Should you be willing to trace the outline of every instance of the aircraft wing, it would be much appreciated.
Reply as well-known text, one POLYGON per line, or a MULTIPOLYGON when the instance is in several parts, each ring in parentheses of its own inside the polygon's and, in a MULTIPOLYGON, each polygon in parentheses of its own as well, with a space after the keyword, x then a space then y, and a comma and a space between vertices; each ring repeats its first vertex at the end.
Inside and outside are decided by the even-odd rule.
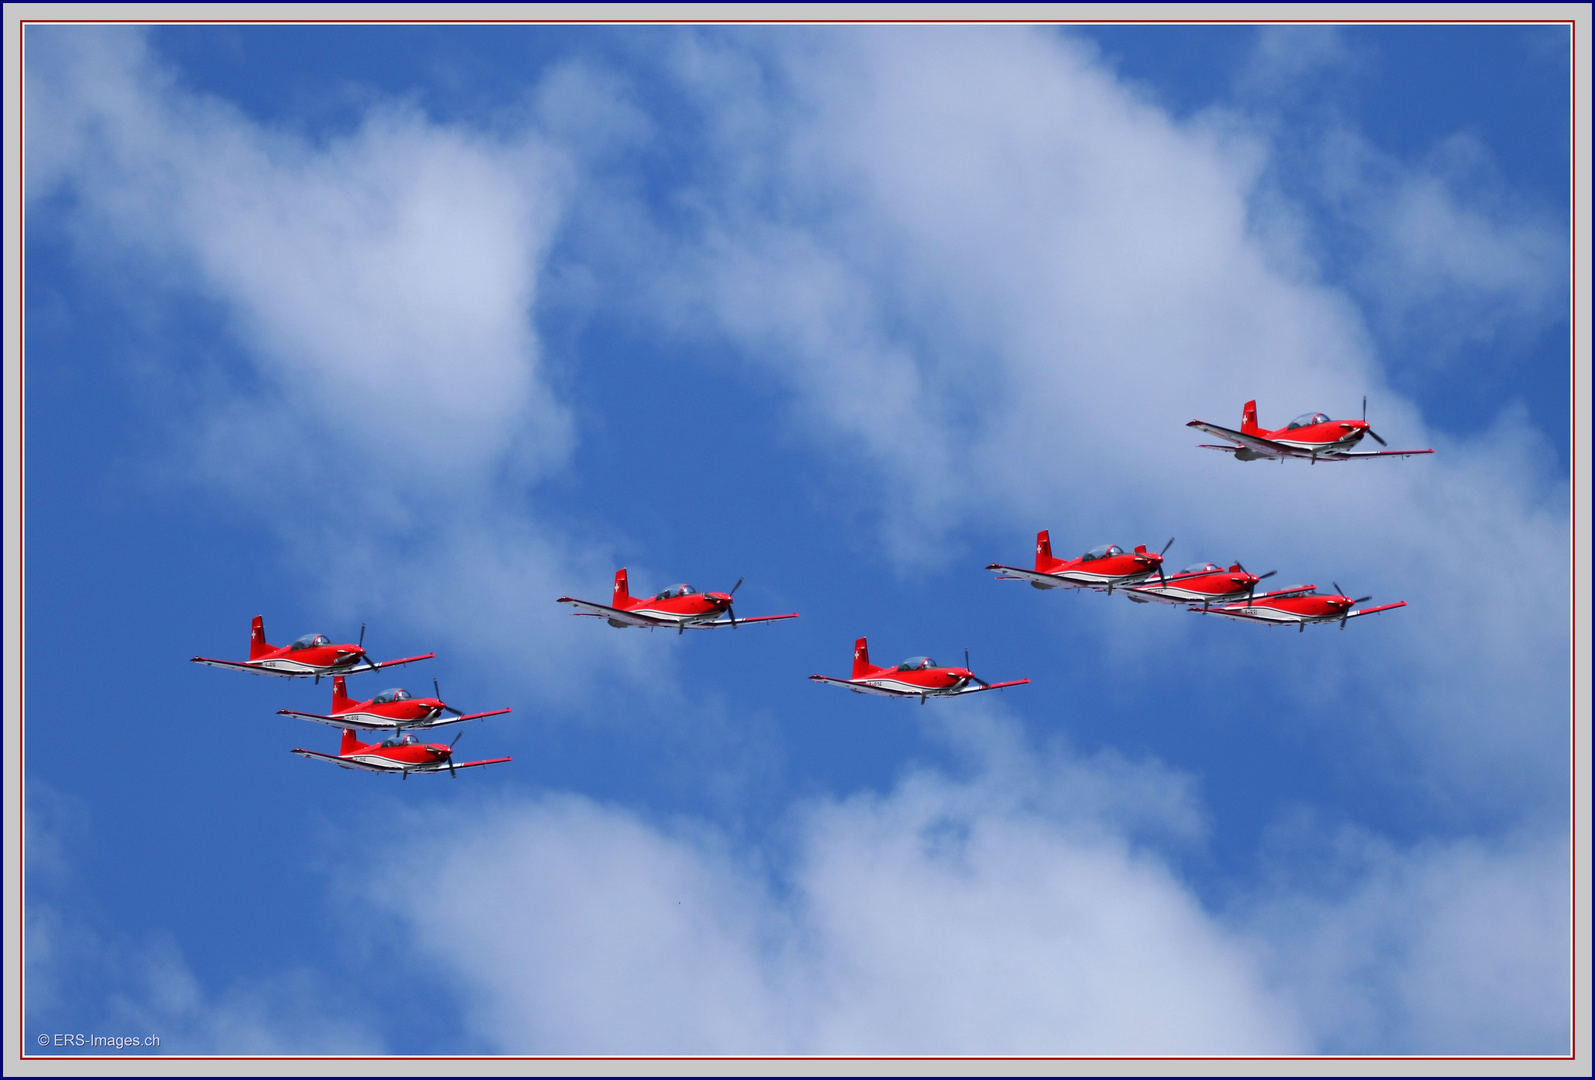
POLYGON ((401 659, 367 663, 358 665, 348 673, 352 674, 364 670, 374 670, 407 664, 427 659, 435 658, 434 652, 422 655, 401 659))
POLYGON ((351 759, 338 756, 307 750, 300 748, 295 748, 291 752, 310 759, 317 759, 330 762, 344 768, 356 769, 381 773, 396 772, 400 770, 375 766, 351 759))
POLYGON ((1318 461, 1329 461, 1347 459, 1356 459, 1377 458, 1390 456, 1406 458, 1415 455, 1435 453, 1433 449, 1416 450, 1348 451, 1320 455, 1318 461))
POLYGON ((1237 448, 1207 446, 1210 448, 1234 452, 1234 449, 1242 447, 1260 454, 1272 457, 1293 456, 1291 448, 1284 447, 1274 441, 1256 436, 1244 434, 1235 430, 1197 420, 1193 420, 1186 425, 1238 444, 1237 448))
MULTIPOLYGON (((739 626, 745 623, 758 623, 799 617, 795 612, 794 614, 740 618, 735 619, 735 625, 739 626)), ((705 629, 729 626, 733 625, 731 619, 718 619, 712 622, 691 624, 687 625, 687 629, 705 629)))
POLYGON ((1132 585, 1118 586, 1119 591, 1130 599, 1141 602, 1152 601, 1159 601, 1174 604, 1188 604, 1201 602, 1189 597, 1176 596, 1162 590, 1168 587, 1154 579, 1132 585))
POLYGON ((653 628, 677 626, 675 622, 651 617, 603 605, 567 597, 559 597, 556 602, 569 605, 578 609, 574 614, 604 617, 631 626, 653 628))
POLYGON ((957 691, 957 695, 949 695, 954 696, 1000 689, 1013 686, 1027 684, 1031 681, 1027 678, 1024 679, 994 684, 974 685, 968 685, 964 688, 957 691))
POLYGON ((1407 606, 1407 602, 1404 601, 1395 603, 1371 608, 1367 608, 1351 612, 1347 614, 1346 618, 1357 617, 1364 615, 1376 613, 1401 607, 1407 606))
POLYGON ((1246 609, 1246 605, 1238 605, 1234 607, 1193 607, 1188 610, 1201 614, 1213 615, 1245 621, 1252 621, 1263 622, 1270 625, 1286 625, 1300 620, 1288 617, 1284 618, 1274 618, 1252 614, 1246 609))
MULTIPOLYGON (((1261 594, 1254 594, 1251 601, 1289 597, 1309 592, 1317 587, 1307 583, 1306 585, 1299 585, 1271 591, 1261 594)), ((1249 606, 1248 602, 1240 606, 1249 606)))
POLYGON ((285 709, 279 709, 277 715, 285 715, 343 728, 343 727, 367 730, 378 730, 379 726, 353 718, 345 718, 314 714, 285 709))
MULTIPOLYGON (((510 756, 500 758, 461 763, 456 763, 453 768, 456 770, 479 766, 489 765, 497 763, 509 762, 513 760, 510 756)), ((446 766, 440 771, 448 771, 446 766)))
POLYGON ((246 671, 262 674, 287 674, 268 669, 252 663, 231 661, 195 656, 190 661, 207 665, 246 671))
POLYGON ((413 722, 388 725, 384 730, 395 729, 420 729, 429 730, 434 728, 466 722, 490 716, 510 713, 513 709, 505 708, 490 711, 456 717, 445 717, 429 722, 413 722))
POLYGON ((889 697, 922 697, 923 695, 915 693, 895 690, 843 679, 814 674, 809 677, 812 681, 844 687, 854 692, 889 697))
POLYGON ((999 564, 989 564, 985 569, 1001 571, 997 579, 1026 580, 1046 588, 1086 588, 1091 586, 1056 575, 999 564))

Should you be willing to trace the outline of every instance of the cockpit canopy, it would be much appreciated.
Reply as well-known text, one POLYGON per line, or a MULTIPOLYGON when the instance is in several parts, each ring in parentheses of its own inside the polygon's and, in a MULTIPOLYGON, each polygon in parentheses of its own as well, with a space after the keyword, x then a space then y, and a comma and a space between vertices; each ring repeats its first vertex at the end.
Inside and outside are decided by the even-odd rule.
POLYGON ((413 697, 407 690, 400 688, 393 688, 384 691, 376 696, 373 700, 373 704, 382 704, 409 700, 413 697))
POLYGON ((420 740, 413 734, 407 732, 399 736, 385 740, 380 746, 386 748, 420 745, 420 740))
POLYGON ((933 659, 927 656, 920 656, 910 658, 899 665, 896 670, 905 672, 939 667, 933 659))
POLYGON ((687 584, 679 584, 668 588, 656 595, 655 600, 665 600, 697 594, 698 590, 687 584))
POLYGON ((1326 414, 1320 413, 1305 413, 1291 421, 1287 426, 1287 430, 1294 429, 1331 422, 1331 418, 1326 414))
POLYGON ((1201 573, 1221 571, 1223 568, 1211 562, 1195 563, 1185 568, 1181 573, 1201 573))
POLYGON ((323 634, 308 634, 294 640, 289 647, 292 650, 298 650, 317 647, 324 647, 332 644, 329 638, 323 634))
POLYGON ((1081 559, 1088 561, 1124 554, 1122 547, 1114 544, 1109 544, 1096 547, 1087 552, 1081 559))

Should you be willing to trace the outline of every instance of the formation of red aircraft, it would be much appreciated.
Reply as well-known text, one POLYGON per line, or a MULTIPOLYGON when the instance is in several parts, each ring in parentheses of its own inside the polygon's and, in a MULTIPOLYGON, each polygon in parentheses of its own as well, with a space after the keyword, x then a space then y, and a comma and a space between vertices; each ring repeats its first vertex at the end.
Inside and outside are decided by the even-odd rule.
MULTIPOLYGON (((236 661, 194 656, 195 663, 286 677, 333 677, 332 701, 326 714, 283 709, 278 713, 343 729, 337 755, 297 748, 292 753, 349 768, 392 774, 434 773, 508 762, 510 757, 454 762, 453 744, 423 743, 413 732, 510 713, 509 707, 468 714, 443 702, 435 678, 433 698, 416 697, 400 687, 386 690, 367 700, 356 700, 347 693, 346 676, 434 658, 433 653, 384 661, 373 661, 363 647, 365 625, 356 644, 335 644, 323 634, 308 634, 281 648, 266 643, 261 616, 252 623, 249 659, 236 661), (356 731, 388 732, 382 742, 362 743, 356 731)), ((1037 534, 1033 569, 990 563, 1000 580, 1022 580, 1039 589, 1087 589, 1112 594, 1116 589, 1134 602, 1184 604, 1189 611, 1276 626, 1335 622, 1343 629, 1350 619, 1407 606, 1405 601, 1358 609, 1371 596, 1352 599, 1336 584, 1334 593, 1319 593, 1315 585, 1299 585, 1257 594, 1258 585, 1277 571, 1254 575, 1237 562, 1228 567, 1205 561, 1170 574, 1163 565, 1173 537, 1157 553, 1142 544, 1129 551, 1115 544, 1104 544, 1073 558, 1055 558, 1047 529, 1037 534)), ((1228 445, 1199 445, 1232 454, 1238 460, 1302 458, 1312 463, 1432 454, 1433 449, 1364 451, 1354 449, 1366 435, 1387 446, 1367 423, 1365 397, 1362 419, 1336 421, 1322 413, 1306 413, 1279 430, 1265 430, 1258 424, 1255 400, 1245 403, 1240 431, 1193 419, 1188 425, 1225 439, 1228 445)), ((563 596, 555 602, 575 608, 574 615, 605 619, 611 627, 684 630, 740 627, 797 618, 797 613, 737 618, 732 603, 743 578, 727 592, 703 592, 681 583, 651 596, 631 596, 626 568, 616 572, 610 605, 563 596)), ((866 637, 856 640, 851 676, 844 678, 813 674, 810 680, 864 694, 925 702, 932 697, 953 697, 1028 684, 1028 678, 992 683, 973 674, 966 649, 964 667, 941 666, 928 656, 917 656, 891 667, 871 664, 866 637)))
POLYGON ((413 773, 447 772, 452 776, 460 769, 511 761, 508 757, 466 762, 453 761, 453 748, 460 735, 448 744, 421 743, 409 729, 429 729, 512 712, 507 708, 469 714, 443 703, 434 678, 434 698, 417 698, 403 688, 388 689, 363 702, 348 697, 345 676, 435 658, 433 653, 381 662, 371 660, 363 648, 364 624, 357 644, 334 644, 325 634, 306 634, 282 649, 266 643, 262 616, 256 616, 252 622, 249 660, 235 661, 194 656, 192 662, 254 673, 293 677, 310 676, 318 683, 323 675, 333 676, 333 691, 328 715, 283 709, 278 713, 343 728, 341 747, 337 755, 297 748, 290 752, 312 759, 328 761, 345 768, 396 774, 406 779, 413 773), (356 729, 390 731, 393 736, 379 743, 365 744, 356 737, 356 729))
POLYGON ((1115 587, 1132 601, 1184 604, 1193 612, 1276 625, 1295 625, 1302 630, 1310 622, 1337 622, 1343 630, 1348 619, 1404 607, 1406 601, 1353 611, 1354 606, 1372 597, 1350 598, 1337 585, 1335 594, 1319 594, 1314 585, 1300 585, 1256 595, 1257 583, 1277 573, 1252 574, 1237 562, 1226 569, 1212 562, 1198 563, 1169 575, 1161 564, 1173 538, 1160 553, 1152 553, 1142 546, 1127 554, 1118 545, 1102 545, 1073 560, 1059 560, 1052 555, 1048 530, 1037 534, 1035 568, 1027 569, 994 563, 985 568, 998 572, 998 580, 1025 580, 1037 589, 1086 588, 1111 594, 1115 587))

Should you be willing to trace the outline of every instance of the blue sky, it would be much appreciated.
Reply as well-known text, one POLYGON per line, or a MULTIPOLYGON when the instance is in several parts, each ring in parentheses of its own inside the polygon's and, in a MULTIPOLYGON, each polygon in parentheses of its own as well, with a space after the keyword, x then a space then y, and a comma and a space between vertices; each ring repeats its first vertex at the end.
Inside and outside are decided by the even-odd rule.
POLYGON ((1567 33, 1557 29, 648 30, 234 28, 29 29, 27 250, 28 1032, 138 1029, 174 1052, 1559 1052, 1566 1049, 1568 324, 1567 33), (189 655, 242 656, 255 613, 275 644, 311 629, 437 660, 356 687, 440 685, 461 706, 516 710, 467 730, 460 749, 516 763, 415 785, 318 767, 285 751, 334 746, 335 732, 274 715, 325 705, 326 688, 192 667, 189 655), (1177 539, 1170 561, 1223 560, 1413 606, 1346 629, 1289 633, 992 581, 982 565, 1026 558, 1041 527, 1060 551, 1177 539), (1436 457, 1331 469, 1244 465, 1194 449, 1187 419, 1232 422, 1253 396, 1267 425, 1312 408, 1352 416, 1366 393, 1377 431, 1436 457), (640 593, 679 581, 738 592, 740 614, 801 611, 797 622, 677 638, 572 620, 555 596, 605 597, 621 564, 640 593), (828 691, 803 676, 844 671, 861 634, 878 661, 927 652, 1030 687, 922 708, 828 691), (1510 582, 1476 576, 1508 558, 1510 582))

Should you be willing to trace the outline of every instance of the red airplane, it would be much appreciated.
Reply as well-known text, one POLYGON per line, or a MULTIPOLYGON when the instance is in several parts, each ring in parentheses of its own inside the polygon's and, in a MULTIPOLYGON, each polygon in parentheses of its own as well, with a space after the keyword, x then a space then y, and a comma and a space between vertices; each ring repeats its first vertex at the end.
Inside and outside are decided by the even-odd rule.
POLYGON ((797 614, 737 618, 732 607, 733 595, 742 583, 741 577, 729 593, 701 593, 686 584, 673 586, 651 597, 632 597, 629 593, 627 571, 623 567, 615 575, 612 607, 567 597, 558 597, 557 602, 578 608, 576 615, 607 618, 610 625, 616 627, 677 628, 679 633, 688 628, 714 628, 795 618, 797 614))
POLYGON ((1201 447, 1231 453, 1239 460, 1302 458, 1314 463, 1318 461, 1338 461, 1384 457, 1407 457, 1419 454, 1433 454, 1433 449, 1390 451, 1357 451, 1353 449, 1366 434, 1383 446, 1389 445, 1373 431, 1366 420, 1366 396, 1363 400, 1364 419, 1337 421, 1322 413, 1304 413, 1280 430, 1269 431, 1259 427, 1255 400, 1247 402, 1243 408, 1243 420, 1239 432, 1195 419, 1187 424, 1237 445, 1198 444, 1201 447))
POLYGON ((249 661, 230 661, 196 656, 190 661, 209 665, 288 677, 313 676, 316 682, 324 675, 337 675, 406 664, 435 657, 434 653, 383 662, 372 661, 363 649, 364 623, 358 645, 334 644, 324 634, 306 634, 285 647, 274 647, 265 641, 262 616, 256 616, 252 623, 249 661))
POLYGON ((930 657, 914 657, 894 667, 887 668, 875 667, 869 661, 866 637, 856 641, 852 675, 849 680, 814 674, 809 677, 813 681, 845 687, 855 692, 900 698, 918 697, 922 704, 930 696, 952 696, 1000 689, 1030 683, 1029 678, 991 685, 969 671, 967 649, 965 668, 938 667, 930 657))
POLYGON ((1163 575, 1162 564, 1163 556, 1174 541, 1172 537, 1161 553, 1150 553, 1143 544, 1128 554, 1118 545, 1103 545, 1092 549, 1076 559, 1064 560, 1053 558, 1048 530, 1037 533, 1035 567, 1034 571, 998 564, 990 564, 985 569, 1002 571, 998 580, 1028 580, 1034 588, 1105 588, 1111 594, 1113 588, 1163 575))
POLYGON ((1334 584, 1336 595, 1318 594, 1314 585, 1303 585, 1273 592, 1240 603, 1189 609, 1196 612, 1276 625, 1297 625, 1300 631, 1309 623, 1338 622, 1343 630, 1348 619, 1406 606, 1406 601, 1353 611, 1356 604, 1369 600, 1371 596, 1354 599, 1344 595, 1338 584, 1334 584))
POLYGON ((1213 562, 1192 564, 1180 572, 1122 588, 1124 595, 1137 602, 1162 601, 1172 603, 1199 603, 1205 606, 1217 603, 1228 603, 1250 599, 1258 582, 1274 575, 1278 571, 1270 571, 1261 575, 1250 574, 1240 563, 1233 564, 1226 570, 1213 562))
POLYGON ((344 676, 334 676, 330 715, 315 714, 286 709, 279 710, 279 714, 301 718, 338 727, 371 730, 387 730, 402 731, 408 728, 432 728, 461 723, 490 716, 511 713, 510 708, 472 714, 465 714, 443 702, 434 679, 435 698, 414 698, 406 689, 398 688, 386 690, 367 701, 355 701, 347 695, 344 676), (443 712, 454 713, 453 718, 443 718, 443 712))
POLYGON ((512 761, 510 757, 458 763, 452 760, 453 741, 449 745, 421 743, 413 734, 405 733, 388 739, 379 744, 366 744, 359 741, 353 729, 344 729, 339 754, 333 755, 297 748, 290 752, 312 759, 328 761, 345 768, 387 773, 398 773, 405 779, 412 773, 434 773, 447 770, 452 776, 460 769, 512 761))

